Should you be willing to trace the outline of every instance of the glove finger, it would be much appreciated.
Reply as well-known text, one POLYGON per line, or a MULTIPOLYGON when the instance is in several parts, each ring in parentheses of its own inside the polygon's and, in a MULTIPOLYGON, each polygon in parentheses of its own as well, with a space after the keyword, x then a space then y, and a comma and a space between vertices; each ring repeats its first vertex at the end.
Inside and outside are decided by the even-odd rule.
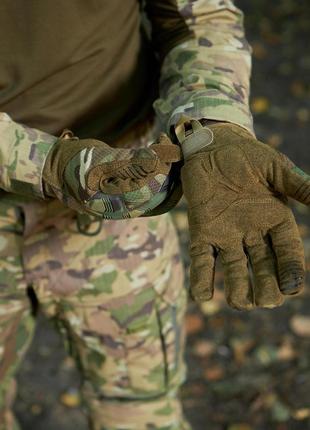
POLYGON ((172 142, 168 136, 164 133, 160 133, 160 134, 156 142, 152 144, 149 148, 156 152, 159 158, 162 162, 176 162, 180 161, 183 157, 182 156, 182 152, 180 147, 172 142))
POLYGON ((252 287, 247 264, 248 260, 241 243, 237 248, 221 250, 219 253, 221 258, 224 272, 224 282, 226 299, 228 304, 232 307, 239 310, 248 310, 254 308, 254 300, 252 287))
POLYGON ((157 174, 167 175, 171 168, 171 163, 180 161, 181 157, 181 151, 179 147, 171 142, 167 135, 162 132, 156 142, 149 147, 145 147, 136 149, 122 151, 109 148, 111 153, 106 154, 106 147, 100 148, 94 151, 94 167, 90 168, 87 174, 87 185, 90 190, 95 191, 99 189, 103 192, 110 193, 121 193, 130 191, 141 187, 147 182, 153 179, 157 174))
POLYGON ((139 160, 126 160, 121 162, 115 163, 114 162, 98 165, 90 169, 87 175, 87 187, 91 190, 96 191, 99 189, 104 192, 113 193, 129 191, 140 182, 145 181, 155 175, 155 172, 158 165, 158 159, 154 158, 155 159, 147 159, 143 162, 139 160))
POLYGON ((277 272, 278 274, 280 291, 286 295, 292 295, 301 291, 304 287, 305 275, 305 263, 304 250, 302 240, 299 234, 298 228, 292 213, 286 221, 272 228, 269 232, 272 242, 273 249, 276 255, 277 261, 277 272))
POLYGON ((296 200, 306 205, 310 205, 310 176, 305 172, 294 164, 285 154, 278 152, 268 173, 268 181, 271 182, 275 190, 296 200))
POLYGON ((212 299, 214 291, 215 262, 216 260, 216 251, 214 247, 210 244, 206 244, 198 253, 196 247, 195 252, 191 252, 190 279, 190 295, 193 300, 197 302, 203 302, 212 299))
POLYGON ((253 284, 255 305, 264 308, 273 308, 281 305, 284 300, 279 288, 277 276, 277 269, 275 256, 270 244, 268 243, 267 238, 263 238, 255 244, 250 246, 246 246, 246 251, 248 255, 250 269, 253 273, 253 284))

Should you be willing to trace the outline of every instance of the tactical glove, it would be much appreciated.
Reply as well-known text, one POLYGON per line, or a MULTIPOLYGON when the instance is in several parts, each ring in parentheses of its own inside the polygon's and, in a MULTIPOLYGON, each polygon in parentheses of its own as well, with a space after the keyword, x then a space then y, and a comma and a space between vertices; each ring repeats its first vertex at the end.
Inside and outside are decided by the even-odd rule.
POLYGON ((165 212, 177 203, 182 194, 179 176, 172 168, 172 163, 179 161, 181 157, 180 148, 172 143, 165 134, 161 134, 158 140, 149 147, 134 149, 121 149, 113 148, 105 143, 94 139, 84 139, 80 140, 67 129, 54 145, 50 151, 44 166, 42 177, 46 196, 57 197, 66 205, 82 213, 87 213, 108 219, 120 219, 133 217, 155 215, 165 212))
POLYGON ((305 266, 303 244, 292 212, 288 205, 287 195, 306 205, 310 205, 310 176, 294 165, 284 154, 255 139, 252 134, 241 127, 230 123, 220 123, 203 127, 198 121, 180 122, 175 131, 181 144, 185 160, 181 173, 183 189, 189 208, 189 225, 191 245, 190 251, 191 259, 190 277, 191 295, 195 301, 201 302, 212 299, 214 286, 215 263, 218 254, 223 265, 225 294, 228 304, 234 308, 241 310, 255 307, 272 308, 280 305, 285 295, 294 295, 303 289, 305 274, 305 266))

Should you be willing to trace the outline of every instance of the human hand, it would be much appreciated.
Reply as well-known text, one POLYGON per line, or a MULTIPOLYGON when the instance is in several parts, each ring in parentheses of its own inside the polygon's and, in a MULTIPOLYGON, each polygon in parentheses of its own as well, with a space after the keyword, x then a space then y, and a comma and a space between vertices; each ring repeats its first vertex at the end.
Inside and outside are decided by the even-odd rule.
POLYGON ((213 297, 215 266, 216 259, 219 255, 223 266, 225 293, 228 304, 232 307, 241 310, 257 307, 272 308, 281 305, 285 297, 299 293, 304 286, 305 266, 303 244, 292 212, 288 205, 287 195, 306 205, 310 206, 310 176, 297 167, 281 152, 257 140, 247 131, 238 125, 227 123, 220 123, 203 128, 199 122, 190 120, 192 131, 188 136, 183 123, 179 125, 177 134, 183 150, 185 162, 181 172, 181 177, 184 194, 189 206, 188 214, 191 245, 190 292, 193 299, 199 302, 209 300, 213 297))
POLYGON ((156 142, 149 147, 128 149, 114 148, 101 141, 92 139, 79 139, 66 129, 54 145, 49 154, 43 170, 43 179, 46 195, 60 199, 64 204, 80 212, 84 212, 108 219, 120 219, 157 214, 168 211, 160 206, 170 192, 176 192, 171 200, 176 204, 181 195, 181 187, 175 191, 172 182, 173 178, 168 177, 172 163, 181 160, 181 152, 179 147, 173 144, 166 134, 161 134, 156 142))

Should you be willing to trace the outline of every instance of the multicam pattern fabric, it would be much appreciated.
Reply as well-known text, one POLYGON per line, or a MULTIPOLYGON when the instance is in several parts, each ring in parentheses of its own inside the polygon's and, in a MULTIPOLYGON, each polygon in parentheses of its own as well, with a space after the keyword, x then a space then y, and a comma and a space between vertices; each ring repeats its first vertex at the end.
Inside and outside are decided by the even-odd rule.
MULTIPOLYGON (((158 129, 170 131, 170 126, 175 125, 182 114, 196 119, 203 118, 232 122, 241 125, 253 133, 252 120, 248 105, 249 87, 249 80, 251 68, 251 50, 244 37, 243 16, 240 10, 229 0, 168 0, 144 0, 150 21, 155 22, 160 17, 157 33, 165 33, 167 28, 172 30, 163 38, 159 38, 162 46, 158 46, 159 52, 165 45, 173 47, 165 56, 160 75, 160 96, 154 103, 158 121, 158 129), (169 43, 174 36, 174 25, 177 21, 187 28, 187 36, 169 43), (168 7, 172 8, 172 14, 168 7)), ((0 119, 0 148, 1 162, 0 187, 8 191, 34 195, 43 198, 41 173, 51 145, 55 142, 55 137, 17 124, 2 115, 0 119)), ((136 211, 133 216, 140 216, 142 211, 136 211)), ((163 186, 163 178, 159 178, 159 183, 163 186)), ((120 204, 113 202, 111 206, 120 204)))
POLYGON ((157 217, 118 221, 104 221, 103 230, 96 236, 91 237, 80 234, 77 229, 75 212, 63 207, 59 202, 31 202, 15 206, 1 194, 0 207, 0 387, 0 430, 15 430, 10 408, 13 398, 11 385, 13 376, 34 332, 34 323, 26 291, 27 285, 32 285, 43 310, 48 316, 56 318, 69 350, 79 363, 84 379, 83 389, 85 404, 89 411, 93 430, 148 429, 174 430, 189 429, 183 417, 177 391, 185 376, 185 368, 183 359, 184 341, 184 316, 187 295, 183 282, 183 271, 175 229, 168 214, 157 217))
MULTIPOLYGON (((176 0, 167 2, 174 5, 171 9, 170 19, 175 22, 177 14, 179 21, 183 20, 188 30, 188 35, 183 42, 178 44, 166 55, 161 69, 160 90, 160 98, 154 102, 154 106, 162 128, 169 131, 171 125, 175 125, 183 113, 194 119, 204 118, 230 122, 238 124, 249 130, 253 135, 253 124, 248 102, 249 94, 249 79, 251 71, 251 49, 245 38, 243 23, 243 13, 229 0, 176 0)), ((164 16, 167 1, 149 1, 145 3, 156 3, 156 13, 162 19, 156 19, 158 33, 165 31, 169 18, 164 16)))
POLYGON ((136 148, 113 148, 102 142, 91 139, 80 140, 77 138, 61 139, 51 151, 46 163, 43 173, 44 183, 48 184, 52 192, 66 205, 80 212, 86 212, 107 219, 117 219, 132 218, 147 215, 152 215, 152 211, 170 197, 179 183, 179 174, 175 175, 170 174, 172 162, 181 161, 181 152, 178 146, 173 144, 166 135, 161 134, 157 141, 148 147, 136 148))
MULTIPOLYGON (((82 368, 84 376, 84 398, 90 412, 93 430, 186 430, 190 428, 185 421, 177 397, 177 390, 184 378, 184 365, 182 357, 184 342, 183 319, 187 294, 183 287, 183 276, 175 232, 168 215, 134 220, 104 221, 104 227, 97 236, 89 237, 77 232, 75 213, 58 202, 26 201, 26 196, 44 197, 42 183, 42 171, 51 147, 58 138, 13 122, 6 114, 0 116, 0 188, 21 195, 14 200, 13 194, 2 194, 0 201, 0 358, 0 430, 18 429, 10 411, 13 396, 12 377, 32 337, 34 324, 26 292, 26 286, 32 284, 45 312, 58 318, 60 328, 82 368)), ((241 12, 228 0, 146 0, 147 4, 162 16, 164 25, 158 31, 163 32, 172 16, 165 6, 169 3, 188 30, 186 37, 171 44, 166 40, 171 49, 166 55, 161 71, 160 97, 154 104, 158 120, 157 129, 170 132, 170 125, 174 125, 182 113, 193 118, 206 118, 237 123, 252 131, 252 123, 248 105, 250 62, 250 50, 244 38, 241 12)), ((149 18, 156 18, 155 11, 149 18)))
MULTIPOLYGON (((150 145, 155 141, 154 128, 150 127, 148 131, 149 141, 138 139, 134 140, 135 148, 113 148, 102 142, 96 141, 97 145, 87 146, 76 154, 68 163, 61 181, 61 186, 52 186, 53 194, 66 205, 80 212, 86 212, 107 219, 121 219, 153 215, 153 210, 157 211, 156 215, 165 212, 177 203, 182 194, 178 172, 171 173, 165 160, 161 161, 158 155, 153 149, 156 145, 150 148, 140 146, 150 145), (110 173, 109 182, 96 184, 97 189, 90 190, 86 183, 86 178, 89 171, 101 165, 110 173), (138 164, 144 164, 150 167, 148 172, 138 164), (167 210, 165 206, 165 201, 169 201, 167 210), (126 189, 122 191, 121 186, 122 182, 126 189), (161 205, 161 211, 156 210, 161 205)), ((16 123, 6 114, 0 114, 0 133, 1 139, 9 144, 7 148, 0 152, 2 159, 2 165, 0 169, 0 185, 2 189, 16 193, 24 198, 32 196, 46 198, 43 188, 44 180, 44 171, 49 155, 58 143, 58 139, 48 134, 16 123)), ((175 147, 166 136, 161 142, 171 147, 175 147)), ((177 151, 173 161, 180 159, 180 153, 177 151)))
POLYGON ((16 123, 6 113, 0 113, 0 188, 26 196, 44 197, 42 185, 42 171, 47 154, 57 139, 47 133, 16 123))

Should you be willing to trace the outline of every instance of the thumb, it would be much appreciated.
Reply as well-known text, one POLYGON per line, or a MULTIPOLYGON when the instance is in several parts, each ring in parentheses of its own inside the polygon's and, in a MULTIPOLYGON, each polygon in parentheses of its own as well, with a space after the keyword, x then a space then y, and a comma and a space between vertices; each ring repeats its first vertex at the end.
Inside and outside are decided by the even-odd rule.
POLYGON ((268 171, 267 177, 268 181, 273 185, 274 189, 282 194, 289 196, 302 203, 309 206, 310 204, 310 176, 305 172, 294 164, 287 156, 279 151, 277 151, 276 155, 268 171))

